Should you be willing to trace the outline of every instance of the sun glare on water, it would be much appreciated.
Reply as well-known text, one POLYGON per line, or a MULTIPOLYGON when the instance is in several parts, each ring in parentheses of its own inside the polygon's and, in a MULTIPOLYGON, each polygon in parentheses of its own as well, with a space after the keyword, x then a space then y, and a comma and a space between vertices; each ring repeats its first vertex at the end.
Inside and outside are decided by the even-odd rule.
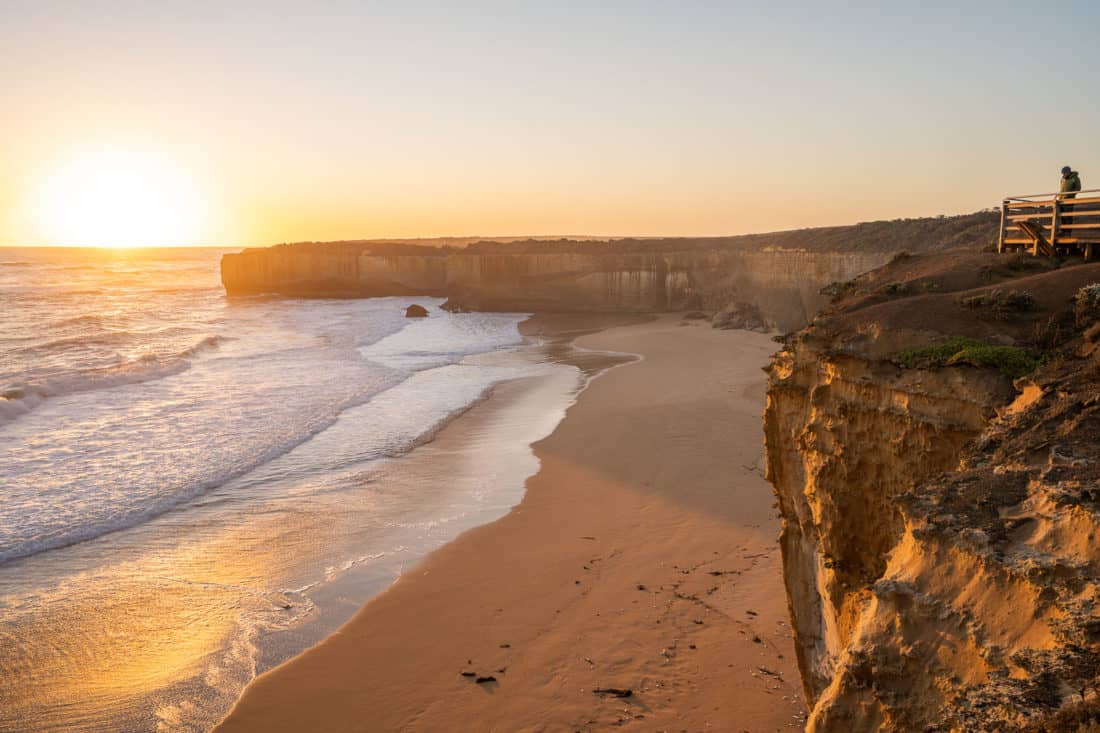
POLYGON ((199 189, 187 172, 150 154, 120 150, 102 150, 76 156, 58 164, 42 181, 33 204, 33 216, 40 235, 50 244, 59 245, 108 247, 181 246, 200 244, 205 233, 207 212, 199 189))

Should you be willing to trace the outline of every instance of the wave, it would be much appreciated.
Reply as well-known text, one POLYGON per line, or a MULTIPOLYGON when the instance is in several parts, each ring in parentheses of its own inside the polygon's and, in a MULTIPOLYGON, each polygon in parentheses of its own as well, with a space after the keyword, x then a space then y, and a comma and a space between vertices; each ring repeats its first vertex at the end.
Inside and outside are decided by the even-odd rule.
MULTIPOLYGON (((457 365, 465 354, 489 352, 523 343, 514 325, 520 316, 473 317, 461 318, 455 329, 412 330, 430 338, 424 344, 417 338, 388 343, 369 355, 401 361, 399 351, 415 344, 418 351, 411 369, 383 367, 369 391, 350 393, 300 424, 283 425, 246 453, 207 466, 148 495, 123 496, 117 503, 56 522, 51 520, 15 533, 12 544, 0 542, 0 563, 81 542, 144 523, 190 502, 215 500, 218 496, 277 481, 291 491, 305 478, 315 492, 330 480, 340 485, 353 474, 356 478, 375 461, 396 458, 435 438, 441 428, 484 398, 497 382, 529 375, 529 367, 457 365), (437 361, 452 362, 442 368, 430 368, 437 361)), ((192 361, 221 346, 225 337, 205 336, 168 360, 153 358, 130 361, 124 368, 83 374, 9 391, 0 398, 0 422, 7 412, 15 417, 54 395, 151 380, 190 368, 192 361)), ((235 361, 224 364, 228 369, 239 369, 235 361)), ((364 356, 357 348, 353 352, 360 360, 364 356)))
POLYGON ((231 337, 227 337, 219 335, 211 335, 205 337, 195 344, 181 351, 179 355, 182 358, 188 358, 212 351, 217 350, 221 345, 227 341, 232 340, 231 337))
POLYGON ((416 371, 434 368, 458 361, 465 356, 517 346, 523 340, 517 325, 527 317, 521 314, 497 313, 477 313, 473 314, 455 314, 445 318, 435 317, 414 321, 398 331, 359 349, 362 356, 371 361, 385 366, 416 371))
POLYGON ((56 326, 70 326, 90 324, 99 324, 105 322, 104 317, 92 314, 86 314, 62 319, 56 322, 56 326))
POLYGON ((178 374, 190 368, 191 359, 219 348, 221 344, 230 339, 219 335, 209 335, 192 345, 173 355, 159 356, 149 354, 134 358, 117 365, 49 378, 37 383, 18 384, 0 392, 0 424, 13 420, 31 411, 50 398, 59 396, 157 380, 178 374))
POLYGON ((48 379, 38 383, 18 385, 0 393, 0 424, 30 412, 49 398, 75 393, 156 380, 185 371, 191 365, 183 360, 173 360, 167 363, 145 357, 126 362, 116 367, 93 370, 65 376, 48 379))
POLYGON ((80 334, 60 337, 44 342, 22 347, 18 352, 25 353, 52 352, 74 347, 106 346, 118 346, 135 338, 135 334, 123 331, 109 331, 96 334, 80 334))
MULTIPOLYGON (((307 442, 333 425, 338 420, 338 412, 316 425, 289 439, 273 445, 253 459, 248 465, 228 473, 216 474, 185 489, 160 496, 145 505, 116 512, 100 520, 74 527, 70 526, 58 527, 7 547, 0 546, 0 565, 44 552, 74 545, 116 532, 138 526, 169 512, 259 468, 292 451, 300 445, 307 442)), ((4 404, 0 400, 0 411, 4 404)))
POLYGON ((104 535, 138 526, 222 488, 235 491, 261 483, 299 481, 309 475, 320 481, 331 481, 342 489, 350 471, 376 460, 399 458, 435 439, 444 427, 486 399, 500 382, 540 372, 542 367, 486 369, 471 390, 449 389, 444 393, 454 404, 422 420, 414 420, 404 432, 399 426, 388 438, 367 446, 364 434, 328 433, 341 419, 354 415, 362 430, 374 435, 380 422, 374 412, 380 408, 382 414, 393 414, 393 407, 406 403, 408 395, 423 393, 425 380, 446 382, 447 371, 456 368, 481 372, 481 368, 451 366, 409 374, 382 389, 338 407, 332 415, 298 434, 270 446, 247 464, 227 473, 217 473, 186 488, 157 497, 150 502, 79 526, 58 527, 8 547, 0 547, 0 564, 92 540, 104 535), (356 410, 370 412, 353 415, 356 410))

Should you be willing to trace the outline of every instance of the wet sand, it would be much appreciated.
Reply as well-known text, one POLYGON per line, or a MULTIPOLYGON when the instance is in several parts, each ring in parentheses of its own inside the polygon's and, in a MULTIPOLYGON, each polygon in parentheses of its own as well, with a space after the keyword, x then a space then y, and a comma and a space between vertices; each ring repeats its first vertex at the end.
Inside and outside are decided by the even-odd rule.
MULTIPOLYGON (((607 316, 569 321, 570 331, 544 329, 539 321, 524 322, 523 329, 541 337, 523 346, 467 357, 460 368, 518 368, 525 376, 500 382, 406 453, 317 472, 290 456, 285 465, 300 470, 286 479, 226 484, 150 521, 76 545, 7 563, 0 570, 0 731, 205 731, 226 715, 249 680, 323 640, 410 567, 464 531, 504 516, 523 496, 523 482, 539 468, 529 445, 551 433, 588 378, 625 358, 571 348, 571 332, 592 332, 609 324, 607 316)), ((323 454, 342 443, 356 444, 372 426, 353 417, 302 447, 323 454)), ((407 388, 403 400, 433 399, 407 388)), ((611 323, 635 322, 637 318, 618 316, 611 323)))
MULTIPOLYGON (((610 370, 590 385, 552 435, 533 446, 542 468, 529 480, 524 501, 501 520, 469 531, 435 553, 362 608, 351 621, 320 644, 253 681, 218 731, 447 731, 665 730, 766 731, 799 729, 802 707, 786 613, 771 491, 763 479, 760 429, 764 376, 760 369, 775 346, 766 335, 718 330, 668 317, 579 337, 579 347, 642 354, 644 360, 610 370), (610 688, 631 692, 628 698, 598 691, 610 688)), ((568 331, 564 324, 549 321, 543 328, 568 331)))

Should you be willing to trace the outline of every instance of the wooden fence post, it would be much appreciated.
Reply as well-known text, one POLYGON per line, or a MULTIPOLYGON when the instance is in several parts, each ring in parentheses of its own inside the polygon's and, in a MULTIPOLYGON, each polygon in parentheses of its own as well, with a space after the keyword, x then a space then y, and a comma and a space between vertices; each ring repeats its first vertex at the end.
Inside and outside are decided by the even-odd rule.
POLYGON ((998 245, 997 249, 998 253, 1003 253, 1005 249, 1006 220, 1008 204, 1007 200, 1002 200, 998 245))
POLYGON ((1051 244, 1052 254, 1057 253, 1058 240, 1059 234, 1061 210, 1061 203, 1059 197, 1056 196, 1053 201, 1052 211, 1051 234, 1051 244))

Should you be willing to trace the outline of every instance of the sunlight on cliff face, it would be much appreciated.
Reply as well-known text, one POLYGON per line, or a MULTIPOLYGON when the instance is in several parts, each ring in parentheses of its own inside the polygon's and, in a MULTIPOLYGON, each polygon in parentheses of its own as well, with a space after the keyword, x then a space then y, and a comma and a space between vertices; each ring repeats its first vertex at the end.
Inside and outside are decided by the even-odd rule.
POLYGON ((127 150, 106 149, 80 154, 58 164, 41 179, 32 203, 32 217, 41 236, 53 245, 120 247, 190 245, 200 243, 208 227, 206 206, 199 187, 187 172, 150 154, 127 150))

